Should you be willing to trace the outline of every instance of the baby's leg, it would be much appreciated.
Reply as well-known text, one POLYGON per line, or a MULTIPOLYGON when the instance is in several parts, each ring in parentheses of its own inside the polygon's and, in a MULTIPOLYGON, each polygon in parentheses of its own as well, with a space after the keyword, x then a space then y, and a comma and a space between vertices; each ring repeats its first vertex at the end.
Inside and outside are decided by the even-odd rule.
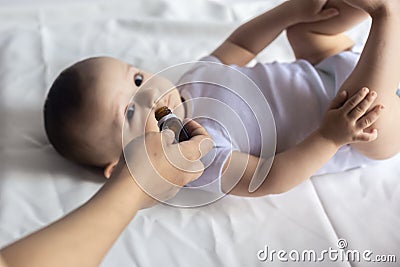
POLYGON ((387 13, 378 13, 374 14, 372 25, 369 37, 363 52, 355 69, 343 85, 340 90, 346 90, 350 96, 354 95, 361 87, 365 86, 379 93, 375 104, 382 104, 386 107, 383 111, 379 119, 372 127, 378 129, 378 139, 370 143, 354 144, 352 146, 368 157, 375 159, 386 159, 400 152, 400 140, 399 136, 400 114, 400 99, 396 94, 400 79, 400 18, 398 15, 400 11, 400 5, 398 1, 396 7, 387 11, 387 13))
POLYGON ((298 24, 287 29, 287 36, 297 59, 304 59, 314 64, 316 64, 325 58, 346 50, 352 47, 354 43, 351 39, 344 34, 344 32, 350 29, 368 17, 368 14, 363 11, 352 7, 340 0, 328 0, 326 8, 334 7, 339 10, 340 14, 334 18, 323 21, 312 23, 306 23, 298 24))

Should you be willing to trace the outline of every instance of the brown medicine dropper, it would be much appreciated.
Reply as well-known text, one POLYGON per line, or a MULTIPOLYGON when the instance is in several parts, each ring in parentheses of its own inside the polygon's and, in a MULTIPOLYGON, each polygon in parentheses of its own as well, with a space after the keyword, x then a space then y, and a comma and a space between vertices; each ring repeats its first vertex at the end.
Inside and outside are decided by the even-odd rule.
POLYGON ((158 122, 158 126, 160 130, 161 131, 167 129, 169 129, 173 131, 175 135, 175 139, 174 143, 185 141, 190 139, 190 136, 180 119, 174 114, 171 111, 168 107, 164 106, 160 108, 158 108, 155 112, 155 117, 158 122))

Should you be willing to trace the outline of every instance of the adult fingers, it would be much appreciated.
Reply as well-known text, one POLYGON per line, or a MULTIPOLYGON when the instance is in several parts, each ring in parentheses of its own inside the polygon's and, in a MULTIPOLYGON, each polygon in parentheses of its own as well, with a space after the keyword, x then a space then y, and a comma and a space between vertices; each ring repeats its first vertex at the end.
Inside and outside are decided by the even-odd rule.
POLYGON ((198 123, 192 120, 184 120, 185 126, 191 137, 189 140, 179 143, 181 151, 186 158, 190 160, 196 160, 208 153, 213 147, 213 142, 206 130, 198 123))
POLYGON ((200 125, 200 124, 193 120, 186 118, 183 122, 186 129, 191 137, 200 136, 205 136, 209 137, 209 135, 205 128, 200 125))
POLYGON ((180 180, 173 183, 183 185, 197 178, 202 174, 204 167, 202 163, 199 159, 213 148, 213 142, 205 129, 199 124, 193 121, 185 120, 186 124, 185 127, 191 137, 189 140, 174 144, 170 144, 165 147, 164 152, 166 159, 174 168, 173 175, 175 180, 180 180), (179 175, 179 179, 175 178, 179 175))

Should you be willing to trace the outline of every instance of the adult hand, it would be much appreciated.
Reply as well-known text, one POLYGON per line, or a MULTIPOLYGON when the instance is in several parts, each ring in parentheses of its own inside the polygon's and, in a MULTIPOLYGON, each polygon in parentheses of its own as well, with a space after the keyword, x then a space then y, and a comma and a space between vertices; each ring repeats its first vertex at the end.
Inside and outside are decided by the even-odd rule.
POLYGON ((203 172, 204 166, 199 159, 213 148, 213 142, 204 128, 194 121, 188 121, 185 126, 191 137, 189 140, 173 145, 174 137, 173 131, 167 130, 160 133, 154 132, 150 132, 131 141, 124 149, 124 153, 112 175, 111 179, 117 179, 122 176, 131 176, 143 192, 141 199, 141 208, 147 208, 157 203, 157 201, 165 201, 175 196, 182 186, 198 178, 203 172))
POLYGON ((123 156, 110 180, 87 202, 66 216, 42 229, 19 240, 0 250, 0 266, 2 255, 9 266, 38 266, 42 267, 51 266, 98 266, 106 253, 139 209, 152 205, 157 202, 141 190, 135 183, 128 169, 134 169, 134 175, 142 175, 140 187, 151 190, 152 194, 160 199, 166 199, 172 197, 180 189, 171 184, 174 183, 181 186, 201 175, 203 167, 198 159, 212 148, 212 142, 206 130, 192 120, 186 126, 192 139, 178 144, 172 144, 172 134, 167 132, 159 133, 150 133, 132 140, 125 149, 126 164, 123 156), (179 170, 167 160, 164 152, 171 153, 187 170, 179 170), (154 172, 152 162, 159 172, 154 172))

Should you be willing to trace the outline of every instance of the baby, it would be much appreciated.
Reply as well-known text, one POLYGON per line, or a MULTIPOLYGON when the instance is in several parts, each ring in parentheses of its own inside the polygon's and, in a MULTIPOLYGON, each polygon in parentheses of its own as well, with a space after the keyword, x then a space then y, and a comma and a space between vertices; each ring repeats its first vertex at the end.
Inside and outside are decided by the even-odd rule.
MULTIPOLYGON (((382 0, 290 0, 242 25, 219 47, 209 56, 200 61, 226 64, 243 73, 255 82, 269 103, 277 128, 277 153, 265 181, 249 190, 250 183, 257 168, 272 161, 260 158, 260 133, 256 133, 258 121, 247 116, 249 110, 239 97, 234 98, 232 92, 206 84, 198 84, 176 88, 167 80, 159 75, 150 79, 152 75, 117 59, 106 57, 90 58, 77 63, 63 71, 53 83, 44 107, 45 127, 49 140, 61 155, 76 162, 102 168, 106 177, 110 176, 126 143, 144 132, 159 131, 153 112, 161 106, 168 106, 179 118, 198 116, 195 108, 189 113, 186 101, 200 97, 212 98, 234 107, 243 107, 239 115, 251 134, 248 149, 242 152, 240 140, 230 140, 227 133, 215 123, 199 120, 211 135, 215 144, 213 161, 198 180, 192 182, 190 186, 203 186, 220 177, 216 187, 208 189, 244 196, 257 196, 288 191, 319 170, 323 173, 348 169, 376 159, 388 158, 400 151, 400 141, 388 144, 396 135, 392 121, 400 116, 400 103, 394 97, 400 77, 385 65, 396 67, 400 60, 394 61, 393 57, 398 58, 395 27, 390 27, 387 13, 376 10, 399 10, 382 0), (258 64, 253 67, 243 67, 276 38, 285 29, 298 61, 291 63, 258 64), (367 11, 373 18, 373 26, 363 55, 352 49, 354 43, 342 33, 367 17, 367 11), (376 100, 391 109, 390 113, 383 113, 383 105, 375 105, 376 100), (336 153, 337 161, 321 169, 336 153), (139 90, 147 81, 152 84, 146 90, 139 90), (391 51, 386 54, 380 50, 384 46, 391 51), (375 90, 370 92, 367 88, 359 90, 364 85, 375 90), (377 139, 377 128, 380 135, 377 139)), ((181 81, 197 80, 212 74, 195 67, 181 81)))

